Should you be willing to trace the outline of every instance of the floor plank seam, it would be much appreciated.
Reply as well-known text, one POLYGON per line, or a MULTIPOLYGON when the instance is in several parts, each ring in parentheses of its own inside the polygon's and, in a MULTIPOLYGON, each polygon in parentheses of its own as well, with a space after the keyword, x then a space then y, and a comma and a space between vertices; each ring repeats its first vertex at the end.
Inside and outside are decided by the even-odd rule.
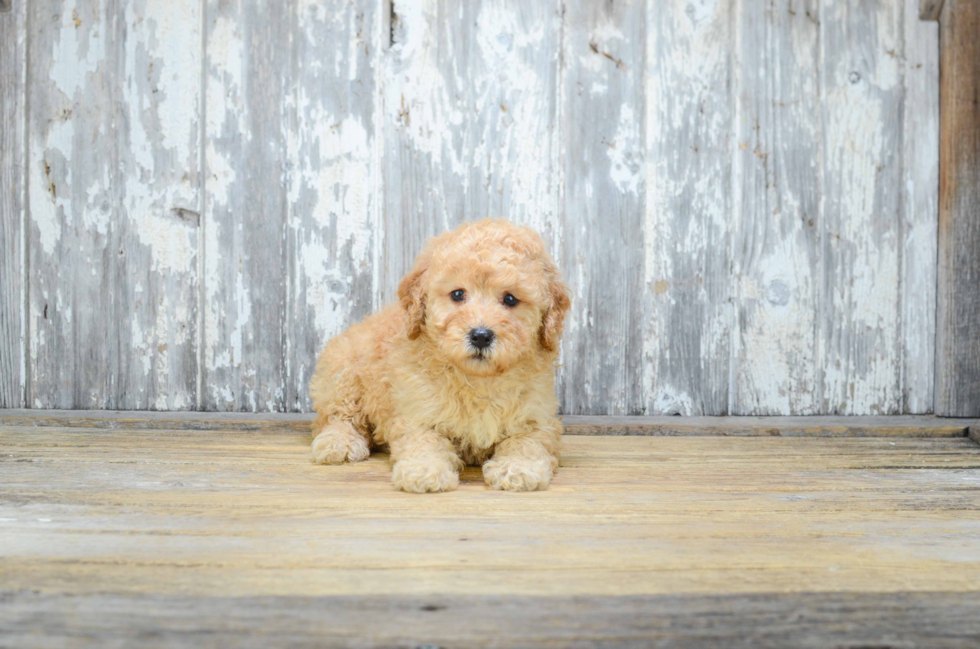
MULTIPOLYGON (((930 415, 856 416, 692 417, 644 416, 598 416, 566 415, 562 417, 566 436, 637 436, 676 437, 701 436, 724 437, 808 437, 845 438, 868 437, 947 438, 968 437, 976 441, 979 421, 972 419, 943 418, 930 415)), ((147 411, 81 411, 16 409, 0 411, 0 425, 43 428, 47 427, 85 429, 207 430, 276 431, 298 433, 307 433, 313 415, 301 413, 251 413, 223 412, 219 413, 147 411)))

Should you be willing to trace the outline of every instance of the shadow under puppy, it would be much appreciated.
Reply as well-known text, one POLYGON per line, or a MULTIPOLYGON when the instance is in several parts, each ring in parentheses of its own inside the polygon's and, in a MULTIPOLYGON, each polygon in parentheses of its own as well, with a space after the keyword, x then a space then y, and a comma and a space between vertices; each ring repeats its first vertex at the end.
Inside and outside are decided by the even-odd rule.
POLYGON ((482 465, 486 483, 492 488, 518 491, 546 489, 558 465, 561 429, 554 392, 554 371, 564 320, 570 305, 569 293, 537 232, 499 220, 485 220, 433 238, 399 286, 399 301, 330 340, 320 355, 309 389, 317 415, 313 425, 312 456, 317 463, 336 464, 365 460, 372 446, 387 445, 391 452, 393 485, 410 493, 455 490, 464 464, 482 465))

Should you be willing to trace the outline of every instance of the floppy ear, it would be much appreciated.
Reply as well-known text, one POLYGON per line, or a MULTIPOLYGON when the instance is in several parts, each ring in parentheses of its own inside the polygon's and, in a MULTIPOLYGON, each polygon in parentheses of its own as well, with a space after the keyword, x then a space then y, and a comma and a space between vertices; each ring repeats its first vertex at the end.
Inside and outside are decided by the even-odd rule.
POLYGON ((546 350, 553 352, 557 350, 561 339, 565 318, 571 304, 568 288, 560 279, 557 273, 557 267, 549 273, 550 277, 548 288, 549 305, 543 317, 539 336, 541 344, 546 350))
POLYGON ((399 285, 398 292, 400 304, 407 314, 408 318, 408 336, 410 340, 415 340, 420 336, 425 318, 425 297, 424 276, 429 267, 431 259, 431 252, 426 250, 418 257, 412 270, 404 276, 399 285))

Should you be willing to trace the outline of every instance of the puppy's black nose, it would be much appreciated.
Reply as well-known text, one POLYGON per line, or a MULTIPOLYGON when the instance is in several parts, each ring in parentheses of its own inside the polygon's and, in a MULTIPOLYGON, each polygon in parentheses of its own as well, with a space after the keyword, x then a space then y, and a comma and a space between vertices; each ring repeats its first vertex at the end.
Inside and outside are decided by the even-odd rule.
POLYGON ((471 344, 476 348, 480 350, 484 349, 492 343, 494 338, 494 334, 491 330, 484 328, 475 328, 470 330, 469 335, 471 344))

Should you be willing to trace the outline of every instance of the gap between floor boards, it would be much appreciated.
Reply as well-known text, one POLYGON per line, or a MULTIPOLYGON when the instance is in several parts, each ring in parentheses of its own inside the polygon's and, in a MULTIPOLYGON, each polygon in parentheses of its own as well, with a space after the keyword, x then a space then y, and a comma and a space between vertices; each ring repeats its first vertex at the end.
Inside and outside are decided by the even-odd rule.
MULTIPOLYGON (((980 420, 938 417, 929 415, 863 416, 682 417, 678 416, 600 416, 566 415, 562 417, 566 435, 617 436, 727 436, 750 437, 780 436, 789 437, 910 437, 933 438, 968 437, 980 445, 980 420)), ((308 432, 313 415, 306 413, 277 413, 120 411, 42 410, 13 409, 0 411, 0 426, 173 430, 250 430, 308 432)))

